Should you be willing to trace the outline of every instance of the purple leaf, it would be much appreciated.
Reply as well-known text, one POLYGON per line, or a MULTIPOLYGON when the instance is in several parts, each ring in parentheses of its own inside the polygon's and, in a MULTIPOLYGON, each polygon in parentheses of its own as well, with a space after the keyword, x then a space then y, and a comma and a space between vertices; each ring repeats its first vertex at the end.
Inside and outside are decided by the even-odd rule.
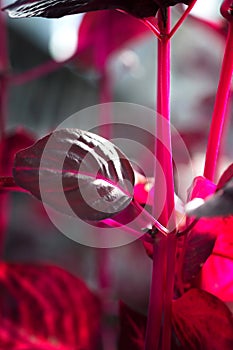
POLYGON ((129 162, 121 151, 109 141, 92 133, 76 129, 61 129, 50 134, 39 140, 32 146, 16 154, 13 172, 15 183, 29 191, 36 197, 43 200, 47 204, 67 215, 78 215, 81 219, 93 221, 101 220, 112 217, 127 207, 130 203, 133 197, 134 173, 132 168, 129 162), (66 199, 64 205, 64 194, 66 199))
POLYGON ((218 298, 204 291, 197 289, 191 289, 180 298, 173 302, 172 322, 176 335, 183 347, 183 349, 196 350, 221 350, 219 349, 229 350, 233 350, 233 318, 232 314, 225 304, 218 298))
POLYGON ((19 0, 14 3, 4 8, 9 11, 12 17, 45 17, 56 18, 77 13, 80 13, 92 11, 110 9, 119 9, 140 18, 155 16, 159 8, 163 9, 180 3, 190 4, 191 0, 116 0, 65 0, 67 1, 59 0, 19 0))

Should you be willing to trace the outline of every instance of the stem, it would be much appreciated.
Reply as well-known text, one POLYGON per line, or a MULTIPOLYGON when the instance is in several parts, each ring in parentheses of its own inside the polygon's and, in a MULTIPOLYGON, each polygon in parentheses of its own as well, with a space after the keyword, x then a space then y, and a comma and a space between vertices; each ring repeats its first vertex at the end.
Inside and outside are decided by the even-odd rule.
MULTIPOLYGON (((2 11, 0 14, 0 34, 1 38, 0 43, 0 145, 0 173, 4 174, 5 169, 5 165, 3 161, 3 152, 7 151, 5 145, 5 126, 7 111, 8 89, 8 71, 9 67, 8 60, 7 32, 5 17, 2 11)), ((0 193, 0 256, 2 256, 4 243, 4 239, 6 227, 8 219, 8 197, 6 193, 0 193)), ((0 1, 0 8, 2 4, 1 0, 0 1)))
POLYGON ((113 135, 112 124, 113 120, 112 115, 112 106, 113 105, 108 102, 112 102, 112 85, 106 67, 105 68, 101 73, 100 84, 100 117, 99 116, 100 122, 100 128, 99 132, 101 136, 109 140, 111 140, 113 135))
POLYGON ((224 57, 223 59, 219 82, 211 124, 208 143, 207 147, 205 165, 204 172, 204 176, 211 181, 214 181, 216 176, 216 170, 218 165, 219 159, 219 152, 222 140, 222 136, 225 122, 226 124, 227 115, 226 111, 229 98, 229 94, 231 87, 231 83, 233 68, 233 22, 230 22, 224 57))
POLYGON ((140 20, 153 32, 153 33, 159 40, 160 38, 160 31, 158 27, 156 21, 155 23, 155 18, 151 17, 152 18, 144 18, 140 20))
POLYGON ((145 347, 146 350, 156 350, 161 348, 161 344, 163 350, 169 350, 171 345, 171 308, 173 295, 174 285, 175 253, 176 249, 175 225, 174 204, 174 187, 172 157, 171 142, 170 119, 170 39, 168 35, 170 28, 170 9, 167 9, 167 22, 165 28, 161 12, 159 12, 158 19, 161 40, 158 43, 158 64, 157 68, 158 72, 157 93, 157 110, 158 114, 156 122, 157 130, 157 135, 155 143, 155 188, 158 187, 160 191, 155 191, 154 204, 152 210, 153 216, 158 217, 160 222, 171 231, 166 238, 155 240, 154 247, 152 278, 147 329, 145 347), (157 213, 156 203, 164 203, 164 193, 165 195, 165 204, 161 214, 157 213), (164 326, 161 334, 162 318, 164 319, 164 326), (162 168, 163 174, 158 170, 162 168))
POLYGON ((180 18, 177 22, 172 29, 169 34, 169 38, 171 38, 180 27, 187 17, 193 8, 195 4, 197 1, 198 0, 193 0, 191 3, 184 12, 180 18))
POLYGON ((141 213, 142 218, 145 218, 145 221, 147 224, 148 220, 151 225, 152 225, 160 232, 165 236, 168 236, 166 235, 170 233, 169 232, 166 227, 165 227, 158 221, 146 210, 137 202, 134 200, 132 203, 137 209, 139 213, 141 213))

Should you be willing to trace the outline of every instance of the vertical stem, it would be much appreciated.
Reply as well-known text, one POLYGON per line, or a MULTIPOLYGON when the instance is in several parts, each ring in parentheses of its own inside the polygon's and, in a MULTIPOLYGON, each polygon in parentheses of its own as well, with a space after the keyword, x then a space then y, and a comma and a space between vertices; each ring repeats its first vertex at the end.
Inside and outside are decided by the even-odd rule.
MULTIPOLYGON (((5 125, 7 109, 7 99, 8 77, 8 57, 7 36, 7 32, 5 20, 5 16, 2 11, 0 14, 0 34, 1 38, 0 43, 0 174, 5 175, 4 171, 5 171, 4 167, 3 158, 3 152, 5 152, 5 138, 4 140, 5 132, 5 125)), ((5 231, 7 223, 8 215, 8 194, 4 193, 0 193, 0 256, 2 256, 3 250, 3 244, 5 231)), ((1 0, 0 1, 0 8, 1 6, 1 0)))
POLYGON ((107 103, 112 101, 112 85, 106 67, 105 68, 101 73, 100 84, 100 101, 101 105, 100 118, 100 126, 101 124, 100 130, 101 136, 109 140, 111 140, 112 136, 112 124, 111 126, 112 120, 112 105, 107 103))
MULTIPOLYGON (((2 139, 4 135, 5 129, 5 123, 7 104, 7 87, 8 79, 7 75, 8 69, 8 57, 7 52, 8 54, 7 39, 7 33, 6 29, 5 16, 3 12, 1 12, 0 15, 0 33, 1 37, 0 44, 0 138, 2 139)), ((1 5, 1 0, 0 1, 0 7, 1 5)))
POLYGON ((227 115, 226 111, 229 98, 229 93, 231 85, 232 74, 233 70, 233 22, 230 22, 229 25, 228 37, 227 39, 225 52, 222 64, 222 69, 220 75, 219 83, 217 92, 210 130, 205 162, 204 175, 208 180, 214 181, 215 179, 219 158, 219 153, 220 147, 222 140, 222 136, 227 115))
POLYGON ((157 109, 158 115, 156 119, 156 128, 155 153, 155 194, 153 210, 153 215, 158 218, 162 225, 169 228, 172 233, 168 234, 167 238, 162 237, 154 242, 153 268, 147 328, 145 350, 156 350, 158 349, 169 350, 171 343, 171 306, 173 294, 176 243, 175 230, 174 201, 174 187, 171 144, 170 115, 170 41, 168 36, 170 28, 170 9, 167 9, 166 17, 167 15, 166 25, 164 25, 164 18, 161 12, 158 15, 158 22, 161 35, 158 44, 158 62, 157 69, 158 73, 157 90, 157 109), (163 203, 165 198, 165 203, 161 214, 157 212, 157 203, 163 203), (162 318, 164 321, 162 330, 162 318), (160 169, 162 169, 162 175, 160 169))

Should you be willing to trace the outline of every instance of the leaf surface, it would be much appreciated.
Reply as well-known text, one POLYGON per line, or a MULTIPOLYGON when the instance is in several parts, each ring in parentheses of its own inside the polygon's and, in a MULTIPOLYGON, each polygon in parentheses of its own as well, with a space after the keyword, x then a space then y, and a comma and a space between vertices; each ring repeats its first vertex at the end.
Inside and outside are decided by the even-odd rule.
POLYGON ((172 312, 172 321, 175 332, 184 349, 195 350, 221 350, 219 349, 230 350, 233 348, 233 318, 232 314, 225 304, 221 300, 210 294, 200 289, 191 289, 180 298, 173 302, 172 312))
POLYGON ((199 206, 195 208, 188 209, 187 212, 188 215, 198 217, 196 218, 205 217, 217 217, 221 216, 225 217, 226 216, 233 215, 233 179, 231 178, 225 185, 222 189, 220 189, 212 196, 199 206))
POLYGON ((134 173, 130 163, 125 156, 119 149, 110 142, 101 137, 91 133, 77 129, 62 129, 46 136, 38 141, 32 146, 18 153, 16 157, 13 172, 15 182, 20 186, 31 192, 35 196, 51 206, 55 209, 67 215, 76 215, 85 220, 96 221, 112 217, 127 207, 130 203, 133 197, 134 173))
POLYGON ((120 302, 120 326, 119 345, 118 350, 127 350, 131 349, 136 350, 144 350, 144 343, 146 328, 147 318, 139 313, 131 309, 129 306, 122 302, 120 302))
POLYGON ((4 330, 1 326, 0 334, 0 339, 1 349, 15 349, 21 343, 20 349, 24 349, 23 345, 28 345, 24 348, 29 350, 39 349, 55 349, 94 350, 98 349, 98 342, 100 322, 100 307, 99 302, 95 295, 91 293, 82 281, 60 268, 50 265, 12 264, 0 263, 0 300, 1 304, 0 317, 1 325, 6 325, 5 338, 4 337, 4 330), (12 346, 7 348, 7 344, 12 346))
POLYGON ((86 0, 68 0, 64 1, 60 0, 19 0, 14 3, 6 7, 12 17, 31 17, 35 16, 42 17, 58 18, 67 15, 92 11, 110 9, 120 9, 137 17, 141 18, 155 16, 159 8, 163 9, 169 6, 172 6, 181 3, 190 4, 191 0, 142 0, 86 0))

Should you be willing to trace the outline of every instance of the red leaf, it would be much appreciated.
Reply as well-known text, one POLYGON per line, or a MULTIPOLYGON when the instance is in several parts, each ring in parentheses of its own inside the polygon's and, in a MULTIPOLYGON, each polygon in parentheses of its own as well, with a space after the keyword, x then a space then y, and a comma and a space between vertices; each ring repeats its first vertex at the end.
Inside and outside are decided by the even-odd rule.
POLYGON ((147 33, 150 33, 149 29, 143 24, 134 18, 118 11, 103 11, 96 13, 89 13, 85 15, 79 29, 79 33, 77 55, 78 63, 81 61, 86 67, 95 67, 98 71, 102 71, 105 67, 106 61, 112 53, 122 48, 126 43, 147 33))
POLYGON ((134 173, 130 163, 117 147, 105 139, 92 133, 76 129, 61 129, 45 137, 38 141, 31 147, 17 154, 13 173, 16 183, 30 192, 39 199, 41 199, 41 188, 43 188, 43 196, 42 200, 57 210, 68 215, 78 215, 81 219, 97 221, 111 217, 125 209, 130 203, 133 197, 134 173), (69 205, 63 200, 64 194, 69 205))
POLYGON ((59 344, 69 347, 69 349, 77 349, 94 350, 98 349, 100 318, 100 312, 99 303, 97 299, 87 288, 83 282, 60 268, 45 265, 7 264, 1 263, 0 268, 1 277, 0 280, 0 297, 1 305, 0 316, 1 324, 5 319, 24 334, 28 334, 31 338, 35 338, 43 344, 49 341, 59 344))
POLYGON ((233 350, 233 317, 230 311, 222 301, 214 296, 204 291, 197 289, 191 289, 179 299, 173 302, 173 312, 172 321, 175 332, 184 349, 193 350, 221 350, 219 349, 229 350, 233 350))
POLYGON ((147 319, 146 317, 133 310, 128 306, 122 302, 120 302, 120 331, 118 349, 121 350, 144 350, 144 341, 146 329, 146 325, 147 319))
MULTIPOLYGON (((69 350, 71 349, 61 344, 56 343, 55 339, 51 338, 51 339, 45 341, 35 337, 33 334, 25 332, 26 331, 17 326, 10 321, 3 319, 5 320, 1 320, 0 335, 0 346, 1 350, 69 350)), ((76 348, 77 350, 80 348, 76 348)))
POLYGON ((206 290, 220 298, 224 301, 233 301, 233 216, 225 219, 219 219, 224 225, 222 230, 221 230, 214 247, 213 254, 209 258, 206 263, 203 267, 202 271, 200 284, 202 288, 206 290))

